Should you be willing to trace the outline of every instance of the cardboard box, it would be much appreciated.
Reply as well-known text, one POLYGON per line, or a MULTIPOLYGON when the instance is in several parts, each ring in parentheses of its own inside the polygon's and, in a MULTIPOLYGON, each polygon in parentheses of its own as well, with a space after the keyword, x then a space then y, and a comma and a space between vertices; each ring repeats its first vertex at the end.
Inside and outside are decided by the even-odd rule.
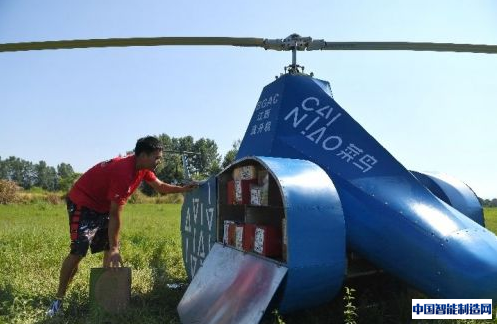
POLYGON ((277 257, 281 256, 282 251, 281 244, 281 232, 276 227, 267 225, 258 225, 255 230, 254 243, 254 251, 265 256, 272 257, 277 257))
POLYGON ((250 200, 250 204, 255 205, 261 205, 262 201, 261 196, 261 190, 259 186, 255 185, 251 185, 250 190, 251 196, 250 200))
POLYGON ((120 267, 118 268, 92 268, 90 274, 90 307, 96 311, 114 314, 124 311, 129 305, 131 293, 131 268, 127 267, 120 267))
POLYGON ((260 170, 258 173, 258 184, 260 189, 261 201, 261 205, 266 206, 268 205, 269 184, 269 174, 267 170, 260 170))
POLYGON ((262 187, 270 185, 269 184, 269 174, 267 170, 259 170, 258 173, 258 185, 262 187))
POLYGON ((252 179, 254 180, 235 180, 235 199, 237 204, 250 204, 250 185, 253 184, 257 184, 257 179, 252 179))
POLYGON ((225 220, 223 226, 223 244, 229 244, 228 238, 229 236, 229 226, 230 224, 234 224, 234 221, 229 220, 225 220))
POLYGON ((236 246, 236 230, 237 224, 233 222, 234 223, 229 224, 228 231, 228 245, 232 246, 236 246))
POLYGON ((235 247, 238 249, 243 250, 243 246, 244 230, 244 225, 242 224, 238 224, 236 225, 235 240, 235 247))
POLYGON ((268 196, 267 185, 266 187, 262 187, 258 185, 253 185, 253 183, 250 187, 250 202, 252 205, 263 206, 267 206, 268 204, 268 196))
POLYGON ((246 165, 248 166, 243 166, 235 168, 232 175, 234 180, 250 180, 257 179, 257 169, 255 166, 251 165, 246 165))
POLYGON ((243 242, 243 250, 248 251, 253 251, 254 247, 254 243, 255 231, 257 225, 256 224, 252 224, 246 223, 245 225, 244 223, 243 242))
POLYGON ((227 203, 228 205, 232 205, 236 203, 235 196, 235 182, 232 180, 227 182, 227 203))

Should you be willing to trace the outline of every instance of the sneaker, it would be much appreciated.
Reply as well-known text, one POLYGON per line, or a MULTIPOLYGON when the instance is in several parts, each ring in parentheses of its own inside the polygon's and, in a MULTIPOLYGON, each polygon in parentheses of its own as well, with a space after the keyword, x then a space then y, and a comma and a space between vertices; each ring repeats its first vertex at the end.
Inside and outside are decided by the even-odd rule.
POLYGON ((52 302, 52 303, 49 309, 47 310, 46 315, 49 317, 53 317, 58 314, 62 313, 62 300, 56 299, 52 302))

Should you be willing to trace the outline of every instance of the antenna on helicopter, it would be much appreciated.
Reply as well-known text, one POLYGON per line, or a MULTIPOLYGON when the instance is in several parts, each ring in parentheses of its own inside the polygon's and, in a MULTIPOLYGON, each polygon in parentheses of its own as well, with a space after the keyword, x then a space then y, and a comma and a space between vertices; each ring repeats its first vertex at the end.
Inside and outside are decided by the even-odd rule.
POLYGON ((188 158, 186 154, 184 154, 180 157, 182 158, 183 171, 184 175, 184 179, 187 180, 191 180, 191 175, 188 168, 188 158))

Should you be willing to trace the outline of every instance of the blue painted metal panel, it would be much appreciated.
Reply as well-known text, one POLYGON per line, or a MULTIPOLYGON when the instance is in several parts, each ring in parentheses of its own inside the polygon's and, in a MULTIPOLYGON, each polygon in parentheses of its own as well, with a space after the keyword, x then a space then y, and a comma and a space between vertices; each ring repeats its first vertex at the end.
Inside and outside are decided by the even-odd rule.
POLYGON ((204 182, 196 189, 185 194, 184 201, 181 212, 181 225, 183 260, 185 265, 185 269, 190 280, 193 278, 196 272, 202 265, 211 248, 216 241, 217 225, 217 181, 215 177, 212 177, 204 182))
POLYGON ((439 200, 425 187, 332 99, 327 82, 304 76, 285 75, 264 88, 259 101, 240 148, 237 158, 252 155, 259 155, 307 159, 321 166, 333 180, 341 200, 346 221, 347 239, 350 248, 375 264, 405 280, 430 296, 437 297, 497 298, 497 237, 458 211, 439 200), (268 106, 269 98, 278 98, 276 104, 268 106), (267 102, 263 109, 259 103, 267 102))
POLYGON ((272 175, 278 184, 281 191, 287 224, 287 265, 288 269, 287 278, 283 287, 279 308, 282 313, 313 306, 330 301, 340 289, 346 272, 345 229, 343 213, 338 195, 330 178, 320 167, 311 162, 303 160, 266 157, 249 157, 263 165, 272 175))
POLYGON ((482 226, 485 226, 484 219, 483 209, 476 195, 471 188, 461 181, 447 175, 439 173, 432 173, 411 171, 420 182, 426 187, 436 196, 468 217, 482 226))

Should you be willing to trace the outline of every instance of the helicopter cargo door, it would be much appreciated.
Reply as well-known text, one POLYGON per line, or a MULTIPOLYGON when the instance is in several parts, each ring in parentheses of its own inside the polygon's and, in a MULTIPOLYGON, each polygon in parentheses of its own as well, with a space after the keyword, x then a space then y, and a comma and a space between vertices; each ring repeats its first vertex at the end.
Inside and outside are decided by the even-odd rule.
POLYGON ((287 268, 276 262, 249 254, 221 244, 216 242, 198 272, 193 279, 178 306, 178 312, 182 323, 235 323, 239 324, 259 322, 273 296, 287 272, 287 268))

